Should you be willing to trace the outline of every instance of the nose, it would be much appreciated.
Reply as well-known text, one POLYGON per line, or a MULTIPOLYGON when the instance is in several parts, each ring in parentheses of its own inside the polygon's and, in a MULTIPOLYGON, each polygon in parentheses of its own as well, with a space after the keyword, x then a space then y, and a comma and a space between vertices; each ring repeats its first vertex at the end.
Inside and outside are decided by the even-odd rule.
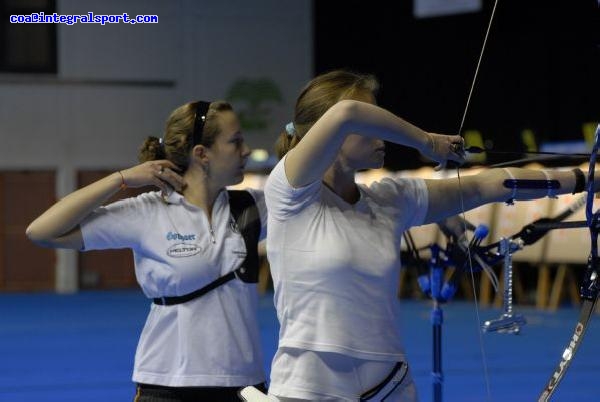
POLYGON ((244 142, 242 148, 242 157, 246 158, 251 154, 251 150, 248 145, 244 142))

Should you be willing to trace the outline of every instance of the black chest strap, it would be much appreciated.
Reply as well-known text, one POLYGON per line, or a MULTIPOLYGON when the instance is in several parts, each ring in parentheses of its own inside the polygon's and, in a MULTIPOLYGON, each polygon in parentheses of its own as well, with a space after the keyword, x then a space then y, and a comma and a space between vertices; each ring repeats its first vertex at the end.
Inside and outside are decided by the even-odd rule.
POLYGON ((253 196, 247 191, 241 190, 228 190, 230 210, 233 220, 234 230, 239 230, 243 238, 246 248, 246 257, 240 266, 236 270, 218 278, 200 289, 184 295, 178 296, 167 296, 153 299, 154 303, 160 305, 174 305, 183 303, 199 297, 237 277, 245 283, 257 283, 259 266, 258 245, 261 229, 260 215, 253 196))
POLYGON ((257 283, 259 266, 258 245, 261 229, 261 224, 259 212, 253 197, 249 192, 241 190, 228 190, 231 214, 244 240, 246 248, 246 256, 240 267, 235 271, 240 280, 247 283, 257 283))

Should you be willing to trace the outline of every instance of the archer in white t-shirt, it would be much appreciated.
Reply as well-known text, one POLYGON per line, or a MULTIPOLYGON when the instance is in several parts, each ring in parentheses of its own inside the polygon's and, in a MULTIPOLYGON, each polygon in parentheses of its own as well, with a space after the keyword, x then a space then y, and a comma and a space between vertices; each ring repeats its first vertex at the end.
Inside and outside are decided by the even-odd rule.
POLYGON ((428 133, 376 105, 374 96, 378 85, 375 77, 337 70, 316 77, 307 84, 297 100, 294 118, 280 138, 278 146, 281 160, 267 179, 265 197, 269 214, 267 248, 275 290, 275 304, 281 326, 278 349, 272 364, 269 397, 283 401, 417 401, 417 393, 409 371, 397 322, 398 307, 397 288, 400 265, 400 244, 402 232, 412 226, 435 222, 489 202, 538 198, 548 195, 546 189, 510 189, 502 186, 505 179, 553 180, 561 185, 556 194, 582 191, 581 172, 549 172, 513 168, 489 170, 459 179, 428 180, 412 179, 386 179, 368 186, 355 183, 355 173, 362 169, 379 168, 384 164, 385 140, 414 148, 444 167, 448 161, 464 162, 463 141, 462 137, 428 133))

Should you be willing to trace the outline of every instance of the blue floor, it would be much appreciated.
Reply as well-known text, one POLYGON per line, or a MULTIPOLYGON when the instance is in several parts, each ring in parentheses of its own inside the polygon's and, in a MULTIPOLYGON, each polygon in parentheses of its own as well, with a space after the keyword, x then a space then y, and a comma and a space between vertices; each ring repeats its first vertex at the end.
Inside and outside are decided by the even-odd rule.
MULTIPOLYGON (((108 292, 82 292, 74 295, 36 294, 0 294, 0 402, 68 401, 131 401, 135 389, 130 381, 135 346, 149 306, 148 302, 139 291, 112 291, 108 292)), ((552 313, 544 313, 516 306, 518 311, 526 316, 528 323, 520 335, 484 334, 480 343, 474 306, 464 302, 453 302, 444 306, 443 345, 443 401, 508 401, 513 402, 534 401, 553 370, 572 333, 579 311, 571 308, 552 313)), ((595 314, 584 341, 552 401, 600 401, 600 315, 595 314)), ((405 342, 422 402, 431 401, 432 332, 429 317, 431 304, 427 301, 403 301, 405 314, 401 319, 405 329, 405 342)), ((265 366, 268 372, 271 357, 275 348, 278 327, 270 294, 262 298, 260 320, 266 357, 265 366)), ((490 309, 481 309, 481 320, 496 318, 500 312, 490 309)))

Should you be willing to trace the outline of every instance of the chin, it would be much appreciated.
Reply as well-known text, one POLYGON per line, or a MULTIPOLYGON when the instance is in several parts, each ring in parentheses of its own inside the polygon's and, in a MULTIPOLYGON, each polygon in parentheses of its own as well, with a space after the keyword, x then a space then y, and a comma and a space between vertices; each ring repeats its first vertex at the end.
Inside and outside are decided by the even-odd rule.
POLYGON ((243 181, 244 177, 244 173, 243 172, 241 173, 236 175, 232 178, 230 186, 231 185, 235 185, 239 184, 243 181))

